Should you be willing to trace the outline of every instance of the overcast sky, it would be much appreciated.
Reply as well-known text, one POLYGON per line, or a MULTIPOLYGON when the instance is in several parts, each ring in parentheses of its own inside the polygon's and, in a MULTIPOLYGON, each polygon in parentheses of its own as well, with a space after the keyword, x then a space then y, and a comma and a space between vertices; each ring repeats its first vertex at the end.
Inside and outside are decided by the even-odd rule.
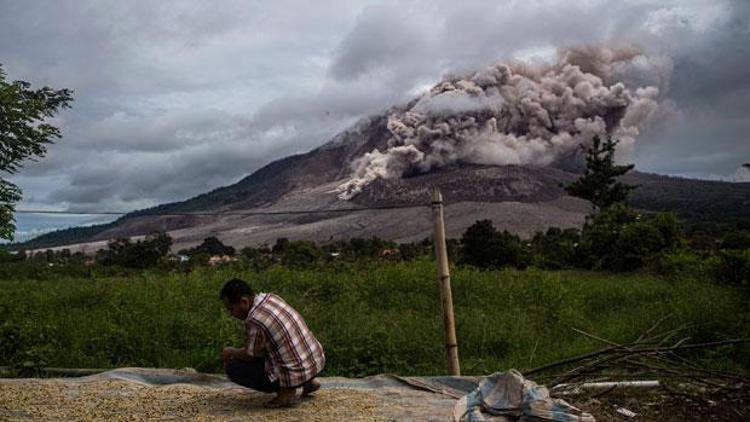
MULTIPOLYGON (((74 106, 54 119, 64 134, 41 161, 30 163, 11 179, 25 190, 21 208, 88 210, 130 210, 183 199, 236 181, 274 159, 314 148, 362 117, 413 97, 449 71, 472 68, 512 57, 546 57, 558 47, 603 43, 633 43, 655 57, 667 58, 673 69, 662 95, 677 111, 670 119, 639 137, 632 160, 639 170, 701 178, 750 179, 739 167, 750 158, 750 1, 633 0, 629 1, 466 1, 219 1, 0 0, 0 61, 11 80, 26 80, 35 84, 76 90, 74 106)), ((67 225, 73 220, 23 217, 18 223, 22 232, 67 225)))

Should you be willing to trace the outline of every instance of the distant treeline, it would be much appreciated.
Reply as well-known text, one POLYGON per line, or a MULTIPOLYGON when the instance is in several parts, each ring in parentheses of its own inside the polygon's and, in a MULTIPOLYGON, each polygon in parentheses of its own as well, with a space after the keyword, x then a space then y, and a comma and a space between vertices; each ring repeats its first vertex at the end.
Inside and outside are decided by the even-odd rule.
MULTIPOLYGON (((448 243, 449 257, 454 265, 484 269, 516 268, 522 270, 529 267, 551 270, 568 269, 588 269, 613 272, 644 270, 668 276, 704 274, 722 282, 742 287, 750 285, 750 230, 738 230, 718 236, 684 233, 674 214, 644 215, 621 204, 591 215, 581 230, 552 228, 535 234, 531 239, 523 239, 506 231, 498 231, 489 220, 482 220, 469 227, 460 239, 450 239, 448 243)), ((275 265, 298 269, 311 269, 343 263, 378 260, 385 261, 406 261, 433 256, 433 244, 430 238, 418 242, 398 243, 377 238, 354 238, 321 245, 308 241, 291 241, 285 238, 277 239, 274 244, 236 249, 223 243, 216 237, 208 237, 199 246, 174 253, 170 252, 171 238, 164 232, 155 232, 144 239, 133 242, 125 238, 110 241, 107 248, 99 250, 93 258, 65 250, 40 252, 28 257, 24 252, 13 254, 0 248, 0 262, 11 264, 1 267, 22 278, 25 272, 30 278, 42 272, 65 271, 78 275, 99 271, 111 272, 148 269, 183 272, 210 265, 235 265, 262 272, 275 265)))
MULTIPOLYGON (((673 212, 681 221, 682 226, 686 233, 719 236, 723 233, 738 230, 750 230, 750 183, 733 183, 687 179, 639 173, 636 178, 626 174, 622 180, 638 184, 638 188, 631 193, 627 202, 630 206, 645 213, 656 212, 673 212)), ((171 212, 189 212, 211 209, 211 204, 199 202, 204 208, 196 207, 192 200, 179 203, 163 205, 130 213, 113 222, 91 226, 63 229, 47 233, 25 242, 8 245, 11 250, 30 249, 41 249, 89 241, 95 236, 105 231, 116 227, 125 220, 142 216, 171 212)), ((204 195, 195 199, 203 199, 204 195)))

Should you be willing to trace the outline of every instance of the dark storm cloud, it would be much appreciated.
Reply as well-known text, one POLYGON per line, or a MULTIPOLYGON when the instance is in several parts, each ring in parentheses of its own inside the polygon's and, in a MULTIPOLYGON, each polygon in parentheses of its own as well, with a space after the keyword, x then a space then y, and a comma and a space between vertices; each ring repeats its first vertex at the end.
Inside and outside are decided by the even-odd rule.
POLYGON ((737 170, 741 164, 750 160, 750 71, 750 3, 739 0, 727 3, 727 13, 720 21, 705 28, 699 33, 685 33, 683 42, 673 53, 675 66, 669 94, 682 114, 681 118, 648 135, 642 144, 642 152, 638 157, 646 168, 655 171, 694 177, 735 178, 735 174, 745 174, 737 170))
POLYGON ((658 81, 679 111, 678 117, 645 134, 637 143, 634 159, 642 170, 703 176, 732 174, 743 158, 750 159, 747 138, 748 80, 748 7, 746 2, 654 1, 609 2, 513 1, 317 2, 300 13, 301 4, 289 1, 272 2, 228 1, 220 4, 191 1, 172 2, 52 1, 17 2, 0 0, 0 60, 12 78, 77 90, 75 106, 57 119, 65 135, 41 162, 29 164, 16 179, 25 188, 27 201, 76 208, 130 209, 189 197, 237 180, 271 160, 318 146, 359 118, 407 100, 451 71, 472 68, 513 56, 548 56, 555 47, 599 43, 634 43, 662 61, 664 73, 642 75, 644 79, 672 78, 658 81))

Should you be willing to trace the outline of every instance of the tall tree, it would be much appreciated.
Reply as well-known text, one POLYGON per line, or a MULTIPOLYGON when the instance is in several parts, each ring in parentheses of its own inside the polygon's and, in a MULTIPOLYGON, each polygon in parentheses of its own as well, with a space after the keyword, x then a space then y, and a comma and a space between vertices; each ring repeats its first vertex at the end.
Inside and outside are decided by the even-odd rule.
POLYGON ((586 161, 586 167, 583 176, 564 188, 569 194, 589 201, 600 209, 625 201, 629 192, 637 187, 620 182, 615 179, 625 174, 634 168, 634 164, 624 165, 616 165, 614 159, 616 148, 618 141, 608 137, 604 142, 597 136, 593 138, 591 147, 587 148, 586 161))
POLYGON ((47 145, 52 143, 54 139, 61 137, 59 129, 44 121, 52 117, 64 108, 68 108, 73 100, 71 90, 67 89, 55 90, 47 86, 33 90, 30 83, 22 81, 6 82, 6 75, 0 64, 0 238, 12 240, 15 229, 14 216, 15 205, 23 196, 20 188, 3 177, 3 175, 12 175, 21 168, 25 160, 33 160, 45 156, 47 145))

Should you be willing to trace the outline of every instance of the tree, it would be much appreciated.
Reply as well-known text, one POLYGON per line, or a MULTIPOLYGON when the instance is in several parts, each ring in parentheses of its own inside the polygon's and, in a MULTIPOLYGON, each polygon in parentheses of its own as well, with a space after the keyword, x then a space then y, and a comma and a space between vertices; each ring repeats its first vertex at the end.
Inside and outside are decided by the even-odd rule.
POLYGON ((609 137, 603 143, 598 136, 593 138, 592 146, 587 150, 586 159, 586 168, 582 177, 564 188, 571 195, 591 201, 599 209, 606 208, 614 204, 626 201, 629 192, 637 187, 620 182, 615 180, 634 168, 634 164, 624 165, 614 165, 614 155, 618 141, 609 137))
POLYGON ((467 229, 461 238, 462 252, 462 263, 471 265, 481 268, 499 268, 510 265, 520 269, 528 267, 528 255, 522 246, 520 238, 506 231, 498 232, 490 220, 479 220, 467 229))
POLYGON ((172 244, 172 238, 166 233, 157 231, 146 236, 144 240, 133 243, 127 238, 119 238, 109 242, 107 250, 103 249, 97 251, 96 259, 98 263, 102 265, 118 265, 124 267, 142 269, 152 267, 156 265, 164 258, 168 255, 172 244))
MULTIPOLYGON (((5 73, 0 64, 0 174, 14 174, 21 168, 24 160, 40 158, 45 155, 47 145, 52 143, 54 138, 61 138, 59 128, 43 122, 58 113, 61 109, 68 108, 73 99, 71 90, 67 89, 55 90, 49 87, 33 90, 28 82, 16 81, 10 83, 5 81, 5 73)), ((12 240, 15 229, 14 216, 15 205, 21 198, 22 192, 19 187, 0 176, 0 238, 12 240)))
POLYGON ((211 256, 221 256, 225 255, 234 256, 236 252, 235 248, 230 246, 224 245, 218 238, 214 236, 206 237, 203 242, 193 250, 197 253, 205 253, 211 256))
POLYGON ((684 241, 676 216, 669 213, 661 213, 648 217, 642 215, 620 203, 604 209, 588 218, 581 233, 578 255, 579 266, 587 268, 614 271, 630 271, 641 268, 650 262, 658 259, 660 255, 683 245, 684 241))

